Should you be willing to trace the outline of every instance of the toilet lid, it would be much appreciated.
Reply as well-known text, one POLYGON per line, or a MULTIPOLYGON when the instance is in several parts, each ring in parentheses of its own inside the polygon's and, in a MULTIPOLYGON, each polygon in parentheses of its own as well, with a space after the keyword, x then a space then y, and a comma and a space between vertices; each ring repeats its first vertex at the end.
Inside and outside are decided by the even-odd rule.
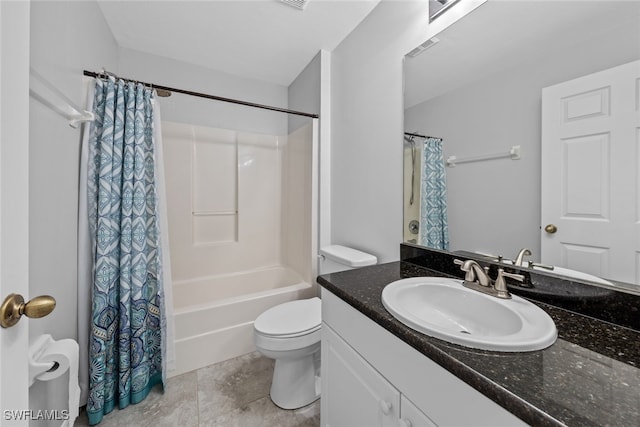
POLYGON ((310 299, 287 302, 268 309, 257 318, 254 323, 254 328, 261 334, 272 336, 284 336, 301 335, 312 332, 321 327, 321 300, 316 297, 310 299))

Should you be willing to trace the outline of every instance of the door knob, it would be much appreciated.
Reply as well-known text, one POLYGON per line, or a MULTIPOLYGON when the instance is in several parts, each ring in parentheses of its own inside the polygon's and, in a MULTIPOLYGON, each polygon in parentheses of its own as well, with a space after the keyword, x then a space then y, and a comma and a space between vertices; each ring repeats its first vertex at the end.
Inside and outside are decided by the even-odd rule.
POLYGON ((551 234, 556 233, 557 229, 556 225, 552 224, 547 224, 544 229, 547 233, 551 234))
POLYGON ((23 314, 30 318, 41 318, 51 313, 54 309, 56 305, 56 301, 53 297, 46 295, 36 297, 25 303, 24 298, 18 294, 9 294, 0 307, 0 326, 7 328, 15 325, 20 319, 23 314))

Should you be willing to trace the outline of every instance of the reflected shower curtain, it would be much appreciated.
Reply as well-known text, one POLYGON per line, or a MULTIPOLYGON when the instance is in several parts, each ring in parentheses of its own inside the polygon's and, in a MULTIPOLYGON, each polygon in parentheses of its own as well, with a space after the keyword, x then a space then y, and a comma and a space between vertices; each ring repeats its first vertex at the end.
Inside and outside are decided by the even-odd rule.
POLYGON ((449 244, 447 213, 446 180, 442 147, 442 140, 438 138, 427 138, 424 143, 423 150, 423 166, 421 174, 420 237, 420 244, 431 248, 448 250, 449 244))
POLYGON ((91 425, 96 424, 118 404, 121 409, 144 399, 155 384, 164 383, 166 377, 167 353, 167 344, 172 342, 172 318, 167 319, 165 306, 171 299, 166 228, 160 232, 166 221, 165 208, 157 193, 164 194, 160 155, 162 146, 157 139, 159 124, 159 112, 155 111, 151 90, 142 85, 109 78, 108 80, 96 79, 93 100, 93 112, 96 117, 83 141, 83 158, 87 160, 81 173, 81 184, 86 181, 86 187, 81 189, 79 259, 79 341, 88 340, 88 381, 87 414, 91 425), (82 331, 83 301, 89 293, 91 297, 89 331, 82 331))

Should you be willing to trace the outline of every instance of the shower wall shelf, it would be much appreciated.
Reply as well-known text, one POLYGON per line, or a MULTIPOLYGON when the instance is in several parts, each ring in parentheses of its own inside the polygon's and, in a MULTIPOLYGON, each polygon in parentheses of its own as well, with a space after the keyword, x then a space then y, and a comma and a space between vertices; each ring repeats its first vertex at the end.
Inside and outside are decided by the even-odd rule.
POLYGON ((216 216, 233 215, 237 215, 239 211, 235 210, 237 211, 192 211, 192 215, 195 216, 216 216))
POLYGON ((29 93, 31 97, 63 117, 68 120, 69 124, 72 128, 77 128, 80 123, 93 121, 95 118, 94 114, 79 107, 54 85, 33 69, 31 67, 30 74, 29 93))
POLYGON ((454 167, 458 164, 475 162, 496 159, 509 158, 513 160, 517 160, 521 159, 521 147, 517 145, 510 148, 509 152, 483 155, 466 157, 462 158, 458 158, 455 156, 450 156, 446 161, 446 165, 449 167, 454 167))

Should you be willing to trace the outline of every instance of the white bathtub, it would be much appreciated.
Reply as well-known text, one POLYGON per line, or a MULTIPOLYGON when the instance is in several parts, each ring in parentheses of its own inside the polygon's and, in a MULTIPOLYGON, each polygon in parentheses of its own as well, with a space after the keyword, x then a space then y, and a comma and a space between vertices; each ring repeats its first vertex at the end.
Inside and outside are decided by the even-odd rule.
POLYGON ((306 282, 294 271, 285 267, 278 266, 260 270, 209 277, 186 281, 174 282, 174 306, 175 326, 176 370, 169 372, 170 377, 254 351, 253 336, 253 321, 265 310, 283 302, 316 296, 315 286, 306 282))

